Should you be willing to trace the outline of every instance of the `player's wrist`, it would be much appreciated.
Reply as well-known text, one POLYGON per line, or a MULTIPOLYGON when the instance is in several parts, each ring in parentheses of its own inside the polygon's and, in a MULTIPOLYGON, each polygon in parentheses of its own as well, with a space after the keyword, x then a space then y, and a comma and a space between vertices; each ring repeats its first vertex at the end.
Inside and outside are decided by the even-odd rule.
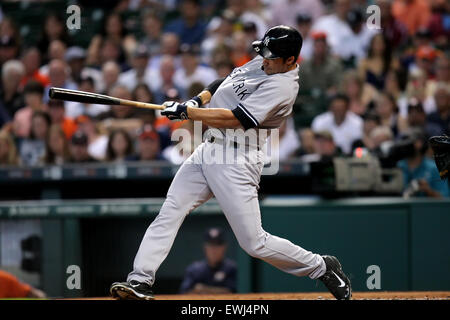
POLYGON ((191 106, 194 107, 198 108, 202 106, 203 104, 202 100, 199 96, 195 96, 193 97, 188 101, 191 102, 191 106))

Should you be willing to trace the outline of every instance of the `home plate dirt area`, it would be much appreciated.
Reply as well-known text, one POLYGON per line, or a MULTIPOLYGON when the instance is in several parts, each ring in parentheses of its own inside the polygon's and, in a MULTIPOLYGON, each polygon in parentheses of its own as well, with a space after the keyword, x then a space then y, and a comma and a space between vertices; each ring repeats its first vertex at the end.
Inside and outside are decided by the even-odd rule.
MULTIPOLYGON (((319 293, 258 293, 238 294, 196 295, 198 294, 182 295, 177 294, 171 295, 155 295, 155 300, 329 300, 334 299, 330 293, 319 293)), ((426 291, 404 292, 385 292, 379 291, 377 292, 353 292, 352 299, 355 300, 450 300, 450 291, 426 291)), ((78 298, 72 300, 115 300, 110 297, 93 297, 91 298, 78 298)))

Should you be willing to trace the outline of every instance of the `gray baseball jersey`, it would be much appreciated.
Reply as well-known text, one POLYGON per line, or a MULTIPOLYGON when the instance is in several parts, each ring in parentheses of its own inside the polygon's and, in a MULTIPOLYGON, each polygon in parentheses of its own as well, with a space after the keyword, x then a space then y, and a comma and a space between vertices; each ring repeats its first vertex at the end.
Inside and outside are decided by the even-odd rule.
POLYGON ((291 112, 299 89, 298 80, 298 67, 293 70, 283 73, 268 75, 262 70, 262 64, 263 58, 258 56, 241 67, 234 69, 230 75, 223 81, 210 101, 209 108, 222 108, 231 109, 246 130, 250 128, 278 128, 291 112))
MULTIPOLYGON (((128 276, 128 281, 134 280, 152 285, 155 280, 156 271, 167 256, 179 229, 186 216, 193 210, 214 196, 217 200, 241 247, 250 255, 261 259, 284 271, 297 276, 308 276, 314 279, 319 277, 325 273, 326 268, 323 258, 294 244, 289 241, 267 233, 262 227, 257 191, 264 163, 263 152, 260 148, 234 149, 238 153, 243 153, 244 163, 216 163, 214 155, 217 145, 221 145, 225 151, 236 147, 225 139, 205 140, 182 165, 175 176, 168 191, 166 199, 158 215, 146 231, 134 261, 133 270, 128 276), (248 161, 252 158, 257 161, 248 161)), ((209 108, 230 108, 246 130, 253 128, 278 127, 291 112, 293 103, 298 91, 298 67, 294 70, 278 74, 266 75, 262 69, 262 58, 258 57, 243 66, 234 70, 219 87, 213 96, 209 108)), ((223 135, 226 131, 221 129, 223 135)))

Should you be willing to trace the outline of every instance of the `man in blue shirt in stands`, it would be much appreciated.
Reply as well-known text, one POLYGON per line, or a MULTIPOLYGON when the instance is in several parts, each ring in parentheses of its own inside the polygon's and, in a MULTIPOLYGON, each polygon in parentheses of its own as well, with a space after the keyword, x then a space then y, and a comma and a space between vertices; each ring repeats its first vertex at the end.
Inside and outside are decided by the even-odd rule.
POLYGON ((237 272, 236 263, 225 257, 227 247, 222 228, 211 228, 206 231, 204 249, 206 259, 204 260, 195 262, 187 267, 185 276, 180 288, 180 293, 210 294, 214 293, 218 294, 223 293, 232 293, 236 292, 236 276, 237 272))
POLYGON ((176 34, 179 36, 181 44, 196 44, 200 45, 204 38, 206 34, 206 29, 207 25, 201 18, 201 5, 199 0, 181 0, 181 17, 173 21, 168 24, 164 31, 167 32, 171 32, 176 34))
POLYGON ((445 182, 440 179, 439 173, 433 160, 426 157, 425 154, 428 148, 428 145, 426 137, 423 131, 417 128, 412 128, 406 135, 407 138, 412 140, 414 144, 415 153, 409 157, 398 162, 398 167, 402 169, 405 188, 411 188, 415 191, 413 196, 423 197, 440 198, 449 196, 449 187, 445 182))

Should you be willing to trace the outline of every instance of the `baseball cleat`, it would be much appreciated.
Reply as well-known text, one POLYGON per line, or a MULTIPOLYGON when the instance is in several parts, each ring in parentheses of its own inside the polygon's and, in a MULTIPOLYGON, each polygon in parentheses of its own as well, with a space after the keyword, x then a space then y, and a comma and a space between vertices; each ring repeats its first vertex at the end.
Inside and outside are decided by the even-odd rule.
POLYGON ((133 280, 129 282, 116 282, 111 285, 110 289, 110 293, 112 297, 120 300, 153 300, 154 296, 150 285, 133 280))
POLYGON ((350 300, 352 292, 351 285, 350 281, 343 271, 341 265, 336 257, 324 255, 323 258, 325 262, 326 266, 326 271, 324 275, 319 278, 333 295, 337 300, 350 300))

